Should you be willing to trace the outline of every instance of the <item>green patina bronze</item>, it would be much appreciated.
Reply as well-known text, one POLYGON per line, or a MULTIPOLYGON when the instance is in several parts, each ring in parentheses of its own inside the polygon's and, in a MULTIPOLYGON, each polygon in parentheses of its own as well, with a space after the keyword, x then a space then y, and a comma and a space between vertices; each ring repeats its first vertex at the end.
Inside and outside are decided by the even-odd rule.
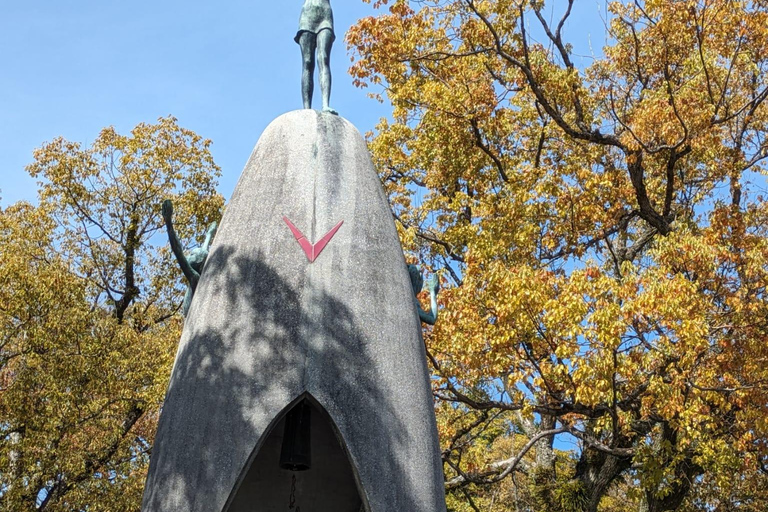
POLYGON ((314 86, 314 70, 316 61, 319 67, 319 74, 323 111, 336 114, 335 110, 330 107, 330 98, 332 81, 330 67, 330 55, 335 36, 333 25, 333 17, 330 0, 305 0, 301 13, 299 24, 299 29, 294 39, 300 45, 303 65, 302 80, 302 94, 304 108, 311 109, 314 86))
POLYGON ((210 247, 217 229, 217 222, 212 223, 208 228, 203 245, 185 254, 183 248, 173 227, 173 208, 172 201, 167 199, 162 204, 162 212, 169 238, 171 248, 188 282, 188 286, 183 305, 183 314, 186 317, 206 260, 208 256, 210 247))
MULTIPOLYGON (((432 275, 428 283, 428 289, 430 293, 431 310, 428 312, 424 311, 417 299, 416 302, 421 321, 430 325, 434 325, 438 314, 438 310, 436 297, 439 292, 439 280, 437 275, 432 275)), ((408 270, 414 294, 417 297, 423 288, 424 282, 420 271, 416 265, 408 265, 408 270)))

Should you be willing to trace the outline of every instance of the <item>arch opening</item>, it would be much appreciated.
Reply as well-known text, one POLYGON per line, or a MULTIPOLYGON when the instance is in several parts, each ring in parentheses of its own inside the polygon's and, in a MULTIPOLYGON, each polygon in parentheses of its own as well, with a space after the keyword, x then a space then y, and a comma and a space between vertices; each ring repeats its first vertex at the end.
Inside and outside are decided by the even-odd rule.
POLYGON ((225 512, 362 512, 366 510, 356 482, 355 471, 329 414, 309 395, 304 395, 285 410, 268 433, 250 465, 246 470, 234 495, 230 500, 225 512), (310 450, 309 464, 298 465, 295 470, 288 469, 291 465, 286 463, 286 450, 292 441, 285 437, 295 435, 296 424, 290 425, 290 417, 300 416, 306 418, 308 409, 309 415, 309 447, 302 446, 300 451, 310 450))

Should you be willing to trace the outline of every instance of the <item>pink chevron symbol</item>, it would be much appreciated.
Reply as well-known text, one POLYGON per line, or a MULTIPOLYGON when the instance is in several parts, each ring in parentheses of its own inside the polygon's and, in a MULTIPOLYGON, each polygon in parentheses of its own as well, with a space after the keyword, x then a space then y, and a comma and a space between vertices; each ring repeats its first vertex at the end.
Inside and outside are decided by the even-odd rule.
POLYGON ((288 218, 284 216, 283 219, 304 251, 310 263, 313 263, 331 240, 343 224, 343 220, 341 221, 324 236, 319 241, 314 244, 310 243, 309 241, 288 218))

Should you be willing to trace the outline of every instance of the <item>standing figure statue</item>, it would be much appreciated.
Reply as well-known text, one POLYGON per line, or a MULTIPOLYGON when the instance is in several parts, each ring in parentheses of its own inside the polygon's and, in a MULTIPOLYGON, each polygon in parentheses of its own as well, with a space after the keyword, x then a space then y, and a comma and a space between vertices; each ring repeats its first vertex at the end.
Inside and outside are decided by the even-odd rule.
POLYGON ((333 17, 330 0, 305 0, 301 13, 299 24, 299 29, 294 39, 300 45, 303 65, 302 80, 302 94, 304 108, 311 109, 314 86, 314 71, 316 59, 319 66, 319 75, 322 98, 322 111, 337 114, 335 110, 330 107, 331 80, 330 61, 330 55, 335 36, 333 25, 333 17))
MULTIPOLYGON (((439 291, 439 280, 437 275, 432 275, 428 284, 428 288, 430 295, 431 309, 429 313, 423 310, 417 298, 416 303, 421 321, 430 325, 434 325, 436 321, 438 313, 438 309, 436 297, 439 291)), ((417 297, 423 288, 424 282, 420 271, 416 265, 408 265, 408 270, 414 294, 417 297)))
POLYGON ((204 265, 209 253, 209 249, 217 229, 217 222, 212 223, 208 228, 204 242, 202 246, 194 249, 187 254, 184 253, 183 248, 173 227, 173 208, 172 201, 167 199, 162 204, 162 214, 167 230, 171 248, 188 282, 188 286, 183 304, 183 315, 186 317, 203 269, 204 265))

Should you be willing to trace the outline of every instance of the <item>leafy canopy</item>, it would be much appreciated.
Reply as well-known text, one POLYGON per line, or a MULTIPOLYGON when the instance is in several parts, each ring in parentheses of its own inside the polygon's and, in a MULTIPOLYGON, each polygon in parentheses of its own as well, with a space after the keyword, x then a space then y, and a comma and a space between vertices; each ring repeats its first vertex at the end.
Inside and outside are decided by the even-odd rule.
POLYGON ((0 211, 0 501, 8 511, 135 511, 139 508, 158 415, 181 330, 179 274, 162 232, 160 205, 164 198, 172 198, 177 206, 178 232, 188 245, 213 220, 220 216, 223 200, 215 190, 219 170, 209 152, 210 142, 183 128, 170 116, 152 124, 140 124, 128 135, 120 135, 112 128, 104 129, 89 148, 59 138, 38 149, 27 171, 40 180, 40 206, 18 203, 0 211))
POLYGON ((768 303, 768 209, 762 197, 768 152, 768 5, 765 1, 661 0, 610 2, 607 45, 588 67, 576 67, 567 34, 574 1, 484 0, 378 0, 379 15, 358 21, 346 38, 356 58, 350 71, 358 84, 392 105, 391 119, 382 119, 369 145, 387 188, 404 244, 454 285, 442 294, 443 315, 426 342, 438 380, 434 380, 451 504, 457 510, 509 510, 515 503, 524 510, 759 510, 765 500, 768 421, 768 303), (554 449, 576 441, 577 448, 563 452, 554 449))

